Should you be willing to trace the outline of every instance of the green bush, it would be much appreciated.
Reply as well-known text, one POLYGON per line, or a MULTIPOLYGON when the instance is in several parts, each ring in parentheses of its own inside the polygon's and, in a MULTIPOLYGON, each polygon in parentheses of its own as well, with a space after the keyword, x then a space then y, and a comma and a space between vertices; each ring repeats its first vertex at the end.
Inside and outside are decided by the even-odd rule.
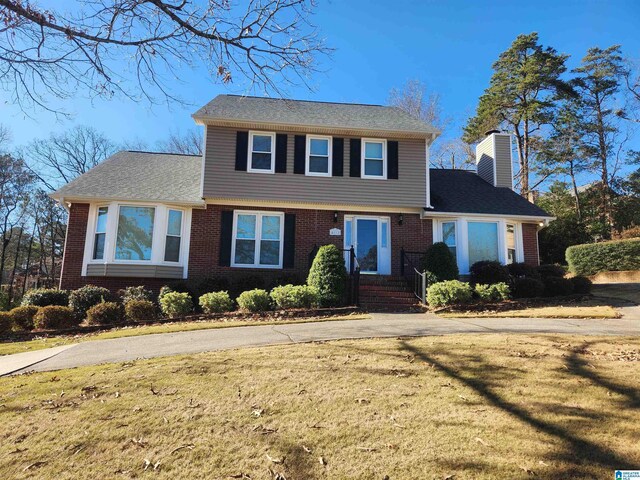
POLYGON ((510 279, 507 268, 503 265, 496 261, 479 261, 470 266, 470 284, 483 284, 487 285, 501 283, 507 283, 510 279))
POLYGON ((508 300, 510 296, 510 288, 506 283, 503 282, 499 283, 487 285, 483 284, 475 284, 475 291, 478 296, 481 300, 486 301, 494 302, 508 300))
POLYGON ((12 318, 10 312, 0 311, 0 335, 3 335, 8 333, 11 332, 12 328, 12 318))
POLYGON ((231 311, 235 308, 232 300, 229 295, 228 291, 218 291, 203 294, 199 298, 199 304, 204 313, 219 313, 231 311))
POLYGON ((193 303, 190 295, 186 292, 169 292, 160 297, 160 305, 162 313, 169 318, 174 318, 187 315, 193 311, 193 303))
POLYGON ((145 287, 141 285, 142 286, 133 286, 127 287, 119 292, 123 304, 125 305, 129 302, 133 300, 142 300, 153 301, 153 292, 149 290, 145 289, 145 287))
POLYGON ((113 302, 102 302, 91 307, 87 310, 86 317, 86 323, 89 325, 111 325, 116 324, 122 321, 123 315, 122 307, 120 304, 113 302))
POLYGON ((422 260, 421 269, 429 271, 436 276, 439 282, 450 280, 457 280, 459 275, 456 258, 453 256, 447 245, 443 242, 436 242, 429 247, 422 260))
POLYGON ((293 285, 290 284, 286 285, 275 287, 270 291, 270 296, 275 306, 280 309, 303 308, 310 308, 316 306, 318 303, 318 293, 315 288, 307 285, 293 285))
POLYGON ((78 289, 71 291, 69 295, 69 305, 73 310, 78 319, 81 321, 85 318, 88 310, 93 306, 103 302, 110 300, 111 295, 109 290, 105 288, 92 285, 86 285, 78 289))
POLYGON ((590 294, 592 287, 592 282, 588 278, 581 276, 576 276, 569 279, 573 285, 573 289, 574 293, 579 294, 590 294))
POLYGON ((544 294, 545 287, 544 283, 540 280, 536 278, 531 278, 524 277, 520 278, 516 278, 513 282, 512 287, 512 296, 515 298, 535 298, 540 297, 544 294))
POLYGON ((554 277, 558 278, 562 278, 565 276, 566 272, 565 268, 560 265, 554 264, 544 264, 537 267, 536 269, 540 277, 543 281, 547 278, 554 277))
POLYGON ((224 277, 208 277, 201 280, 195 284, 194 291, 198 299, 202 296, 210 292, 216 292, 225 291, 229 292, 230 288, 230 283, 228 279, 224 277))
POLYGON ((69 300, 69 296, 68 291, 56 289, 48 289, 43 288, 39 289, 33 289, 26 292, 22 299, 21 305, 24 306, 31 305, 41 307, 53 305, 64 306, 68 306, 69 300))
POLYGON ((39 307, 30 305, 13 308, 9 313, 11 317, 13 325, 21 330, 29 331, 34 329, 34 317, 37 312, 39 307))
POLYGON ((255 289, 253 290, 245 291, 240 294, 237 299, 237 303, 241 310, 254 313, 270 310, 271 304, 269 295, 264 289, 255 289))
POLYGON ((265 289, 266 287, 265 279, 261 276, 257 275, 253 275, 243 275, 238 277, 233 280, 232 285, 229 291, 231 297, 236 298, 242 293, 246 291, 257 289, 265 289))
POLYGON ((162 299, 165 295, 174 291, 170 286, 164 285, 166 286, 162 286, 159 292, 158 299, 158 303, 160 304, 162 299))
POLYGON ((50 305, 51 306, 40 307, 34 318, 34 324, 36 329, 64 329, 76 327, 79 325, 80 321, 74 313, 72 308, 64 306, 50 305))
POLYGON ((541 279, 540 275, 538 272, 537 267, 524 263, 513 263, 506 266, 510 276, 514 278, 530 278, 541 279))
POLYGON ((548 277, 543 279, 544 287, 545 285, 544 295, 548 297, 563 296, 571 295, 574 291, 574 287, 572 282, 570 279, 558 277, 548 277))
POLYGON ((152 301, 146 300, 130 300, 125 305, 125 317, 129 320, 135 322, 147 322, 155 320, 157 316, 157 312, 156 307, 152 301))
POLYGON ((469 302, 472 297, 472 288, 468 283, 455 280, 448 280, 450 281, 439 282, 432 285, 427 289, 427 301, 430 306, 438 307, 441 306, 465 303, 469 302))
POLYGON ((347 275, 344 259, 340 250, 334 245, 327 245, 320 247, 313 261, 307 280, 307 284, 316 289, 320 306, 325 307, 329 307, 341 305, 344 301, 347 275))
POLYGON ((10 301, 9 297, 7 293, 1 290, 0 291, 0 312, 5 311, 10 308, 10 301))
POLYGON ((615 271, 636 270, 640 270, 640 239, 629 239, 592 244, 576 245, 568 248, 566 252, 566 259, 569 265, 569 269, 575 274, 585 276, 594 275, 599 272, 608 271, 615 271))

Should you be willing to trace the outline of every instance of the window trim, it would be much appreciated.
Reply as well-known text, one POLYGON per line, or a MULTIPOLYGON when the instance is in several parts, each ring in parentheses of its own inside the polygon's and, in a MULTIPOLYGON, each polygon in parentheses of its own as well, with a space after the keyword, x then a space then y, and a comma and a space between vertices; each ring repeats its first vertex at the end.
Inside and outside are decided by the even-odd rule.
POLYGON ((171 207, 167 207, 166 212, 166 221, 162 255, 162 262, 173 265, 180 265, 182 261, 183 249, 184 224, 185 220, 185 213, 184 209, 177 208, 171 207), (171 236, 180 238, 180 245, 178 251, 178 260, 174 261, 166 260, 166 249, 167 243, 166 239, 171 236), (173 235, 168 233, 169 227, 169 219, 171 211, 176 211, 181 212, 181 219, 180 230, 179 235, 173 235))
MULTIPOLYGON (((275 164, 276 132, 249 131, 249 136, 247 162, 247 172, 252 173, 275 174, 275 164), (269 152, 271 156, 270 169, 256 169, 252 167, 252 154, 254 153, 253 146, 253 142, 254 136, 267 136, 271 137, 271 151, 269 152)), ((258 151, 257 153, 268 153, 258 151)))
POLYGON ((305 176, 332 177, 332 144, 333 136, 315 135, 308 134, 306 137, 305 167, 305 176), (311 140, 328 140, 328 153, 327 158, 328 168, 327 172, 310 172, 311 140))
POLYGON ((283 269, 284 240, 284 224, 285 216, 284 212, 268 211, 238 210, 234 210, 231 247, 231 259, 230 266, 236 268, 271 269, 283 269), (256 228, 254 258, 254 264, 237 264, 235 261, 235 256, 237 236, 237 223, 239 215, 256 215, 256 228), (259 263, 260 259, 260 243, 262 240, 262 216, 276 216, 280 217, 279 258, 279 263, 276 265, 264 265, 259 263))
MULTIPOLYGON (((388 172, 388 168, 387 139, 365 138, 361 138, 361 178, 366 179, 387 180, 388 172), (367 175, 365 167, 366 159, 366 142, 373 143, 382 143, 382 152, 383 172, 382 176, 374 175, 367 175)), ((380 160, 378 159, 369 159, 372 160, 380 160)))

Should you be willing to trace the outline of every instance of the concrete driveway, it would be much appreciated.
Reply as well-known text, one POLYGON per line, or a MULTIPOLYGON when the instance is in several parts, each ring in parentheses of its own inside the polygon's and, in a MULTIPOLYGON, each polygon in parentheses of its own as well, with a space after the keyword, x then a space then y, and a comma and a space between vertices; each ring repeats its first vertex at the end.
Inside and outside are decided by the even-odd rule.
POLYGON ((640 320, 628 318, 604 320, 518 319, 503 318, 497 319, 443 319, 432 314, 416 313, 400 314, 373 314, 371 319, 303 323, 299 324, 251 326, 148 335, 102 340, 89 341, 56 349, 50 349, 0 357, 0 375, 30 371, 48 371, 90 365, 139 359, 249 347, 330 340, 381 337, 422 336, 464 333, 555 333, 593 335, 640 335, 640 320))

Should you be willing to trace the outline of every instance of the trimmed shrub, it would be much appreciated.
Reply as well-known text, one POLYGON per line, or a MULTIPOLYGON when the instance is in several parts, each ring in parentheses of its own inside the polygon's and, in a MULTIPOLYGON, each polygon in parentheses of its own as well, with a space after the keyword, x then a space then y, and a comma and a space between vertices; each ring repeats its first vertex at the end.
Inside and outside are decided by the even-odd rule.
POLYGON ((438 282, 438 277, 432 272, 428 270, 427 270, 423 273, 425 273, 426 287, 428 288, 429 286, 438 282))
POLYGON ((457 261, 447 246, 444 242, 436 242, 429 247, 422 260, 421 269, 430 271, 431 273, 435 275, 439 282, 450 280, 458 280, 459 272, 457 265, 457 261))
POLYGON ((232 282, 232 286, 230 290, 230 295, 232 298, 236 298, 242 293, 246 291, 257 289, 265 289, 266 285, 263 277, 256 275, 244 275, 237 278, 232 282))
POLYGON ((147 322, 155 320, 157 316, 157 312, 156 307, 152 301, 146 300, 130 300, 125 305, 125 317, 129 320, 135 322, 147 322))
POLYGON ((604 271, 615 271, 636 270, 640 270, 640 239, 628 239, 624 240, 612 241, 594 244, 589 244, 577 245, 569 247, 566 252, 566 259, 569 265, 569 269, 577 275, 588 276, 604 271))
POLYGON ((544 264, 537 267, 537 271, 540 277, 543 281, 547 278, 554 277, 558 278, 562 278, 565 276, 566 272, 565 268, 559 265, 553 264, 544 264))
POLYGON ((503 265, 496 261, 479 261, 470 266, 470 284, 483 284, 488 285, 500 283, 507 283, 510 279, 507 268, 503 265))
POLYGON ((427 301, 430 306, 436 307, 457 304, 466 303, 470 301, 472 297, 472 288, 468 283, 455 280, 448 280, 450 281, 439 282, 432 285, 427 289, 427 301))
POLYGON ((343 256, 339 249, 334 245, 327 245, 320 247, 313 261, 307 280, 307 284, 316 289, 320 306, 325 307, 340 306, 344 301, 346 285, 347 273, 343 256))
POLYGON ((14 308, 9 312, 13 325, 21 330, 31 331, 34 327, 34 317, 37 312, 39 307, 31 305, 27 305, 14 308))
POLYGON ((298 285, 303 285, 306 283, 301 279, 299 275, 291 273, 283 273, 272 279, 269 283, 269 290, 270 290, 276 287, 288 285, 290 284, 295 286, 298 285))
POLYGON ((569 279, 573 285, 573 289, 574 293, 579 294, 590 294, 592 287, 592 282, 588 278, 581 276, 576 276, 569 279))
POLYGON ((227 291, 214 292, 206 293, 199 297, 199 304, 204 313, 219 313, 231 311, 234 309, 234 304, 227 291))
POLYGON ((145 287, 141 285, 142 286, 133 286, 127 287, 119 292, 123 304, 125 305, 129 302, 133 300, 142 300, 153 301, 153 291, 145 289, 145 287))
POLYGON ((280 309, 303 308, 310 308, 318 304, 318 293, 315 288, 307 285, 293 285, 289 284, 273 288, 270 293, 270 296, 275 306, 280 309))
POLYGON ((515 263, 507 265, 506 267, 509 274, 514 278, 534 278, 539 279, 541 278, 536 266, 534 266, 524 263, 515 263))
POLYGON ((68 291, 56 289, 47 289, 44 288, 40 289, 35 289, 27 291, 23 296, 21 304, 23 306, 31 305, 41 307, 53 305, 64 306, 68 306, 69 300, 69 296, 68 291))
POLYGON ((158 303, 160 304, 163 297, 168 293, 174 292, 174 290, 170 287, 166 285, 164 286, 162 286, 159 292, 158 299, 158 303))
POLYGON ((271 304, 269 295, 264 289, 255 289, 253 290, 245 291, 240 294, 237 299, 237 303, 241 310, 254 313, 270 310, 271 304))
POLYGON ((531 278, 524 277, 520 278, 516 278, 513 282, 512 287, 512 296, 515 298, 535 298, 540 297, 543 295, 545 288, 545 284, 540 280, 536 278, 531 278))
POLYGON ((87 310, 86 317, 86 323, 89 325, 112 325, 121 322, 123 315, 122 307, 120 304, 113 302, 102 302, 91 307, 87 310))
POLYGON ((0 335, 3 335, 9 333, 12 329, 12 318, 10 312, 0 311, 0 335))
POLYGON ((76 290, 73 290, 69 295, 69 304, 80 321, 85 318, 88 310, 93 306, 109 300, 111 296, 110 292, 107 288, 90 285, 86 285, 76 290))
POLYGON ((572 282, 570 279, 558 277, 548 277, 543 279, 544 287, 545 285, 544 295, 548 297, 561 296, 565 296, 573 294, 574 287, 572 282))
POLYGON ((165 294, 160 298, 160 307, 163 314, 170 318, 174 318, 187 315, 193 311, 193 303, 189 293, 183 292, 176 292, 172 291, 165 294))
POLYGON ((478 284, 475 285, 475 292, 481 300, 494 302, 501 301, 509 299, 510 295, 510 288, 506 283, 502 282, 501 283, 491 284, 490 285, 478 284))
POLYGON ((75 327, 79 325, 80 321, 74 313, 72 308, 64 306, 50 305, 51 306, 40 307, 34 318, 34 324, 36 329, 63 329, 75 327))

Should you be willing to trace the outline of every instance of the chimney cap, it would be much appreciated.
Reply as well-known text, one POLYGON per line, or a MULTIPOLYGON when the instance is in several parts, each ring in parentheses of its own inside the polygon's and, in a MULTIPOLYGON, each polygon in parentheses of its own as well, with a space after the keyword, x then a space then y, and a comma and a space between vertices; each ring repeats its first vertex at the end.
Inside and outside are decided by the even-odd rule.
POLYGON ((496 133, 501 133, 500 130, 496 129, 492 129, 485 132, 485 136, 489 136, 496 133))

